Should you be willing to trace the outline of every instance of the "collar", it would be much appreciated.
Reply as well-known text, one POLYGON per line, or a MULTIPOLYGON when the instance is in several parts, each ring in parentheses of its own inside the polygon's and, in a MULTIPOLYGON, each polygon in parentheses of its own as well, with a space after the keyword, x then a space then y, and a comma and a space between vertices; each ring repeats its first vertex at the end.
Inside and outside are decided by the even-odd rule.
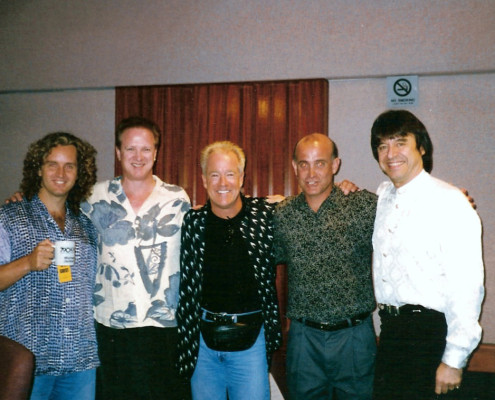
MULTIPOLYGON (((240 194, 242 205, 241 209, 238 214, 237 213, 234 217, 230 218, 230 220, 237 219, 238 217, 242 218, 242 216, 244 216, 246 208, 246 199, 244 195, 240 194)), ((221 219, 224 219, 219 217, 214 214, 211 208, 211 203, 209 199, 208 199, 205 204, 200 210, 205 211, 209 217, 210 216, 221 219)))
POLYGON ((207 216, 209 219, 222 221, 225 222, 227 221, 236 223, 240 221, 244 217, 246 208, 245 200, 244 196, 241 195, 242 206, 240 211, 234 217, 230 218, 223 218, 219 217, 212 212, 210 200, 208 200, 204 207, 207 213, 207 216))
POLYGON ((415 191, 417 187, 421 187, 424 183, 429 178, 429 174, 423 169, 418 175, 409 182, 401 187, 397 188, 394 187, 393 191, 399 195, 404 195, 415 191))
MULTIPOLYGON (((344 193, 334 184, 332 190, 327 198, 323 201, 318 210, 317 213, 321 210, 329 207, 339 199, 344 193)), ((299 209, 306 209, 314 213, 315 213, 311 208, 307 202, 305 196, 303 192, 296 196, 296 203, 299 209)))

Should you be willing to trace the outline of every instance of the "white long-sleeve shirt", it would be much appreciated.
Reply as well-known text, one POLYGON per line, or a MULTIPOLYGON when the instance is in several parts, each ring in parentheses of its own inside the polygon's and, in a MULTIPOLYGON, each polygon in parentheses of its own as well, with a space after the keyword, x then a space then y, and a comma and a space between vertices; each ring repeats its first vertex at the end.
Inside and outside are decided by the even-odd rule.
POLYGON ((376 192, 379 196, 373 238, 373 274, 376 299, 378 303, 400 306, 407 304, 418 304, 444 313, 448 327, 446 348, 441 361, 454 368, 464 367, 470 354, 481 340, 481 328, 478 322, 484 293, 484 276, 482 256, 481 224, 478 216, 460 190, 423 171, 411 181, 397 190, 390 181, 382 183, 376 192))

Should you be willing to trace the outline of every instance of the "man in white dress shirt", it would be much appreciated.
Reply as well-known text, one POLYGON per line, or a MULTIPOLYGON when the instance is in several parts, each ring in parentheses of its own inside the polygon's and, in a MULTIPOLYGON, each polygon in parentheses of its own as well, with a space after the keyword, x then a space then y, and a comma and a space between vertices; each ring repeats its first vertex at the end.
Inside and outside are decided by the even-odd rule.
POLYGON ((478 215, 460 190, 431 176, 433 147, 426 128, 412 113, 402 110, 391 110, 382 114, 375 120, 371 132, 371 145, 374 156, 383 172, 391 179, 381 184, 377 192, 379 196, 373 238, 373 270, 376 300, 379 305, 381 322, 380 342, 377 356, 374 393, 376 399, 435 399, 435 394, 444 396, 461 385, 463 367, 481 339, 481 328, 478 322, 484 293, 481 233, 481 225, 478 215))

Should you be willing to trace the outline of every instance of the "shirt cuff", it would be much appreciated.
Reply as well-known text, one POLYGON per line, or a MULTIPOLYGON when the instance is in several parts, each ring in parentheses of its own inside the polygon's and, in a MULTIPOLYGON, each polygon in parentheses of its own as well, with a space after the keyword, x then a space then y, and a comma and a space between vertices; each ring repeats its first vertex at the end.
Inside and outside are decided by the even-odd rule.
POLYGON ((442 362, 451 367, 460 369, 465 367, 470 353, 465 349, 457 347, 451 347, 447 346, 442 358, 442 362))

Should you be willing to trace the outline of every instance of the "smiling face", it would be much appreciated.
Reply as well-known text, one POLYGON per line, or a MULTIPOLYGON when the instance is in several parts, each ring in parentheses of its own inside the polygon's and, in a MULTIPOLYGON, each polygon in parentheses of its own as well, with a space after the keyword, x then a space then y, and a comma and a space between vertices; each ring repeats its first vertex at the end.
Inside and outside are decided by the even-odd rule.
POLYGON ((322 203, 331 193, 333 186, 334 176, 337 172, 340 165, 340 159, 332 157, 333 151, 333 144, 329 138, 321 134, 312 134, 302 139, 298 144, 295 153, 295 158, 292 163, 298 183, 302 190, 309 206, 316 212, 322 203))
POLYGON ((75 146, 71 145, 64 146, 58 145, 52 149, 45 159, 38 173, 41 178, 41 187, 39 193, 40 198, 43 200, 50 198, 62 198, 66 199, 70 191, 75 185, 77 178, 77 151, 75 146))
POLYGON ((423 162, 422 157, 425 153, 423 147, 417 148, 416 140, 413 134, 409 133, 404 136, 395 136, 382 139, 377 148, 379 166, 382 170, 391 180, 396 188, 401 187, 416 177, 423 170, 423 162))
POLYGON ((206 165, 206 172, 202 176, 203 184, 208 193, 213 213, 222 218, 231 218, 238 214, 242 207, 242 201, 240 196, 240 192, 243 184, 244 173, 240 171, 239 162, 234 152, 214 151, 209 156, 206 165))
POLYGON ((117 157, 121 163, 122 169, 122 174, 124 179, 133 180, 143 180, 152 179, 152 171, 157 152, 154 139, 152 132, 147 129, 139 127, 125 129, 121 136, 121 143, 120 148, 116 148, 117 157))

